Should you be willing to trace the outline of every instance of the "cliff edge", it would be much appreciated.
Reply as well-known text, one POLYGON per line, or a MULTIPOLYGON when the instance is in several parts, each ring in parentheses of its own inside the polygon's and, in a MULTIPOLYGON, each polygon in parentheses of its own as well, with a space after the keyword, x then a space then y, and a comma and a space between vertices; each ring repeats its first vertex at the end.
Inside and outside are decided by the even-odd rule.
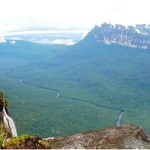
POLYGON ((56 138, 42 139, 38 137, 33 137, 27 136, 24 138, 14 137, 14 138, 10 140, 5 142, 5 147, 3 148, 9 149, 9 148, 13 149, 18 148, 22 149, 29 148, 34 148, 34 149, 38 148, 42 149, 46 148, 59 149, 107 149, 111 148, 116 149, 137 149, 135 148, 149 149, 150 147, 150 142, 148 137, 145 133, 143 129, 137 126, 133 125, 122 125, 124 126, 116 127, 111 127, 94 131, 85 132, 76 134, 71 136, 65 137, 56 138))

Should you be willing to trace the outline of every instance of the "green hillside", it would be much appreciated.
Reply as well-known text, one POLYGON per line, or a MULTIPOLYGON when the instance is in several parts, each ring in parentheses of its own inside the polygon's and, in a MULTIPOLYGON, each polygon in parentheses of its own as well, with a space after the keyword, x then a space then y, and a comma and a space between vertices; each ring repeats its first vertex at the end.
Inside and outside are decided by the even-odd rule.
POLYGON ((122 123, 136 124, 142 126, 150 136, 149 118, 150 110, 148 109, 150 102, 150 60, 150 51, 141 49, 123 47, 116 45, 108 45, 98 44, 89 39, 86 39, 73 46, 44 45, 21 41, 16 44, 0 44, 0 88, 3 89, 7 96, 9 103, 10 110, 12 113, 19 133, 22 134, 22 133, 38 135, 45 137, 52 136, 63 136, 72 134, 77 132, 100 128, 115 125, 120 110, 124 111, 122 123))

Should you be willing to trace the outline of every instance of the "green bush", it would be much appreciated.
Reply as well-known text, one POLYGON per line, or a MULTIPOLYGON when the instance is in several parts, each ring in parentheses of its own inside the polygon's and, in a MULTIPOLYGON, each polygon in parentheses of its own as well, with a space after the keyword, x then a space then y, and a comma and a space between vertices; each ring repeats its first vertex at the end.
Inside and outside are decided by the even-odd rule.
POLYGON ((35 136, 25 135, 19 135, 21 136, 14 137, 11 139, 5 142, 4 147, 4 148, 9 149, 38 149, 49 148, 49 143, 45 141, 44 141, 40 138, 35 136))
POLYGON ((5 141, 7 137, 7 133, 5 129, 3 124, 0 124, 0 148, 3 148, 4 144, 5 141))

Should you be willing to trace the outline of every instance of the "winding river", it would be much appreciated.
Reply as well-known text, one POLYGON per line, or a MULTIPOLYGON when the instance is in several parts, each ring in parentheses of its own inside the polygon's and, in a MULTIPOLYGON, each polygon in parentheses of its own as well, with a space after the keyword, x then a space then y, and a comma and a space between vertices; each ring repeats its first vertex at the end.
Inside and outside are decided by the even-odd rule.
POLYGON ((51 91, 55 93, 56 93, 56 97, 58 98, 61 97, 59 98, 70 99, 76 101, 78 101, 88 103, 97 107, 104 108, 104 109, 108 109, 112 110, 119 111, 119 115, 117 115, 116 124, 117 127, 121 125, 121 120, 123 119, 123 115, 125 111, 128 112, 130 111, 128 110, 124 110, 119 108, 103 105, 99 104, 83 99, 72 97, 70 97, 62 95, 60 91, 56 89, 50 88, 36 84, 30 82, 26 82, 21 79, 22 80, 20 80, 22 85, 22 83, 38 87, 39 88, 40 88, 51 91))
MULTIPOLYGON (((123 114, 126 112, 130 112, 129 110, 125 110, 115 107, 113 107, 105 105, 98 104, 94 102, 93 102, 83 99, 73 97, 69 97, 61 94, 62 93, 58 90, 53 88, 50 88, 40 85, 30 82, 25 81, 21 79, 14 77, 10 77, 12 78, 14 78, 20 81, 21 84, 26 84, 30 85, 43 89, 48 90, 52 92, 56 93, 56 97, 59 98, 70 99, 76 101, 78 101, 88 103, 97 107, 98 107, 106 109, 114 110, 115 111, 119 111, 119 115, 117 115, 117 119, 114 120, 117 120, 115 124, 117 125, 115 126, 119 126, 121 125, 121 121, 123 118, 123 114)), ((11 76, 7 76, 9 77, 11 76)))

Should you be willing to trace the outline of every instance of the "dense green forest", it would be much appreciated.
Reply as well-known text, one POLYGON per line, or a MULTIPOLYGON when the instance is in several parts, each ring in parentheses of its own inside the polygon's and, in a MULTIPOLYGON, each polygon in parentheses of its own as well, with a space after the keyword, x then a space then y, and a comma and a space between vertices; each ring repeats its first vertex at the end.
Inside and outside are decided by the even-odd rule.
POLYGON ((73 46, 40 44, 22 41, 17 41, 15 45, 10 43, 0 44, 0 87, 4 92, 9 103, 9 109, 15 121, 19 134, 26 133, 26 134, 39 135, 44 137, 69 135, 80 131, 93 130, 104 127, 116 125, 117 117, 120 111, 124 111, 122 123, 136 124, 142 126, 150 136, 150 122, 149 117, 150 111, 149 107, 150 101, 150 51, 141 49, 131 48, 115 45, 108 45, 98 44, 88 40, 84 40, 73 46))

